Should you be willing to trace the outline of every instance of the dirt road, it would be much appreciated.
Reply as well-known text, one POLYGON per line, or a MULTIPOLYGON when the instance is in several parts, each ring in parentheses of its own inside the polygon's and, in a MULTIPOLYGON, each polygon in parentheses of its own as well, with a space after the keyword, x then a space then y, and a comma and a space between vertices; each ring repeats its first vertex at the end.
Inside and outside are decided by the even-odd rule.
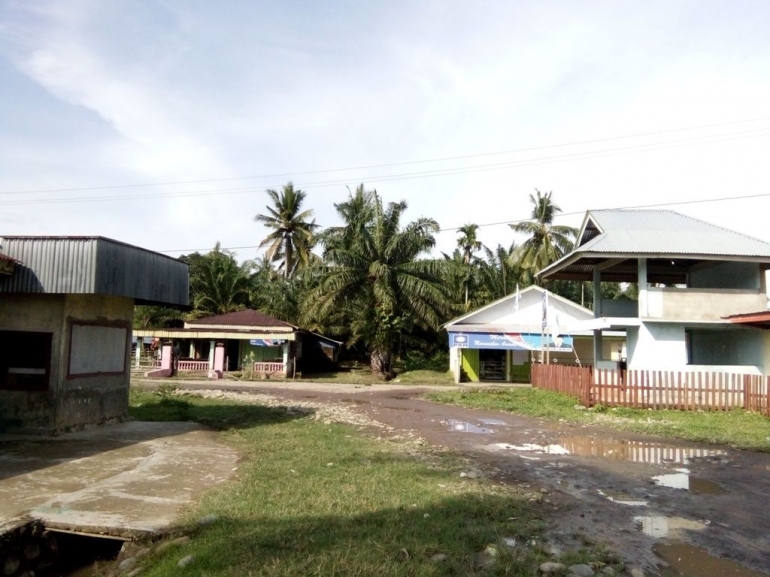
MULTIPOLYGON (((739 577, 770 573, 770 516, 765 505, 770 493, 770 455, 626 433, 614 430, 557 423, 504 413, 442 405, 419 399, 424 390, 415 389, 342 386, 332 388, 294 385, 288 388, 272 384, 268 387, 254 387, 250 392, 271 395, 289 401, 347 405, 349 409, 393 428, 388 435, 416 434, 432 445, 447 447, 477 462, 484 474, 504 482, 527 483, 546 490, 543 508, 552 523, 551 539, 566 548, 575 547, 583 537, 612 546, 627 562, 656 573, 663 557, 678 569, 663 570, 666 575, 730 576, 739 577), (726 565, 718 558, 732 559, 741 565, 726 565)), ((210 383, 185 385, 194 388, 213 388, 210 383)))

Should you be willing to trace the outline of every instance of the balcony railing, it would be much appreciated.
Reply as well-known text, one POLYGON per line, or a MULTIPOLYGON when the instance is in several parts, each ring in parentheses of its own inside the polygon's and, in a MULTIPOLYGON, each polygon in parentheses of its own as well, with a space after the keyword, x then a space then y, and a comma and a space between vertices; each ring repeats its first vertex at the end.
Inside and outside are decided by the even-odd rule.
POLYGON ((209 370, 209 362, 207 361, 180 360, 178 363, 177 370, 180 372, 205 372, 209 370))
POLYGON ((285 375, 285 364, 282 362, 254 362, 253 369, 254 373, 261 374, 265 374, 269 375, 278 374, 285 375))
POLYGON ((647 311, 646 318, 673 320, 688 320, 719 321, 723 316, 767 310, 767 295, 757 290, 737 289, 660 288, 648 288, 647 311))

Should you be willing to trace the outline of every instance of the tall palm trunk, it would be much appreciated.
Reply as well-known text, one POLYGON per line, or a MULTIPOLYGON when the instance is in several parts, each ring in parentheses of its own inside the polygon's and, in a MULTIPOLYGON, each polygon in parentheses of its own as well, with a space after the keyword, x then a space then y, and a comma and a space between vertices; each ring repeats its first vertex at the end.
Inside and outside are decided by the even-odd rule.
POLYGON ((291 273, 293 262, 293 246, 292 239, 290 235, 285 235, 285 258, 284 277, 288 279, 291 273))

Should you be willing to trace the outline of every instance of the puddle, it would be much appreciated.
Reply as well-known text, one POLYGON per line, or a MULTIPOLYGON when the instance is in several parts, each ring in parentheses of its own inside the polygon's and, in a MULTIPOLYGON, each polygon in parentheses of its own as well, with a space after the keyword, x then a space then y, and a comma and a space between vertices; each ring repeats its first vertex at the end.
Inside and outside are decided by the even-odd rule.
POLYGON ((549 444, 545 445, 535 444, 513 445, 500 443, 489 447, 498 450, 503 449, 532 452, 555 455, 572 455, 601 458, 651 464, 679 464, 686 465, 693 459, 724 455, 726 451, 711 449, 676 447, 656 443, 610 439, 586 436, 575 436, 560 439, 558 444, 549 444))
POLYGON ((678 469, 676 473, 653 476, 652 480, 658 485, 676 489, 683 489, 695 494, 704 494, 713 495, 722 494, 726 492, 721 486, 708 480, 692 477, 687 469, 678 469))
POLYGON ((673 544, 656 544, 653 548, 653 552, 671 566, 661 569, 661 577, 767 577, 767 574, 752 570, 731 560, 715 557, 701 549, 688 544, 677 543, 673 544))
POLYGON ((682 531, 700 531, 704 529, 708 526, 708 522, 695 521, 677 517, 653 516, 638 516, 633 518, 640 531, 646 535, 655 538, 678 537, 682 531))
POLYGON ((479 426, 468 422, 453 420, 446 421, 450 431, 483 434, 490 434, 496 432, 492 429, 479 426))
POLYGON ((606 498, 610 501, 620 504, 628 506, 637 507, 644 507, 648 505, 648 501, 644 500, 640 500, 628 495, 620 494, 609 494, 604 492, 600 490, 596 490, 600 495, 606 498))
POLYGON ((478 422, 488 425, 505 426, 508 424, 504 421, 498 419, 490 418, 482 418, 484 419, 479 419, 478 422))

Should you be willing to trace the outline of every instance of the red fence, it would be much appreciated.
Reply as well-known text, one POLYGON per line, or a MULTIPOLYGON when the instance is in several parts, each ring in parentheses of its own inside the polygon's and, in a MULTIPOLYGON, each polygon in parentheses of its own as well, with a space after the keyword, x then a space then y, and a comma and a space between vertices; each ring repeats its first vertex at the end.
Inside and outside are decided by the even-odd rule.
POLYGON ((585 406, 597 405, 660 409, 721 411, 741 408, 770 416, 770 377, 753 375, 726 373, 631 370, 627 371, 609 370, 594 370, 590 367, 555 365, 532 365, 532 386, 574 396, 585 406))

